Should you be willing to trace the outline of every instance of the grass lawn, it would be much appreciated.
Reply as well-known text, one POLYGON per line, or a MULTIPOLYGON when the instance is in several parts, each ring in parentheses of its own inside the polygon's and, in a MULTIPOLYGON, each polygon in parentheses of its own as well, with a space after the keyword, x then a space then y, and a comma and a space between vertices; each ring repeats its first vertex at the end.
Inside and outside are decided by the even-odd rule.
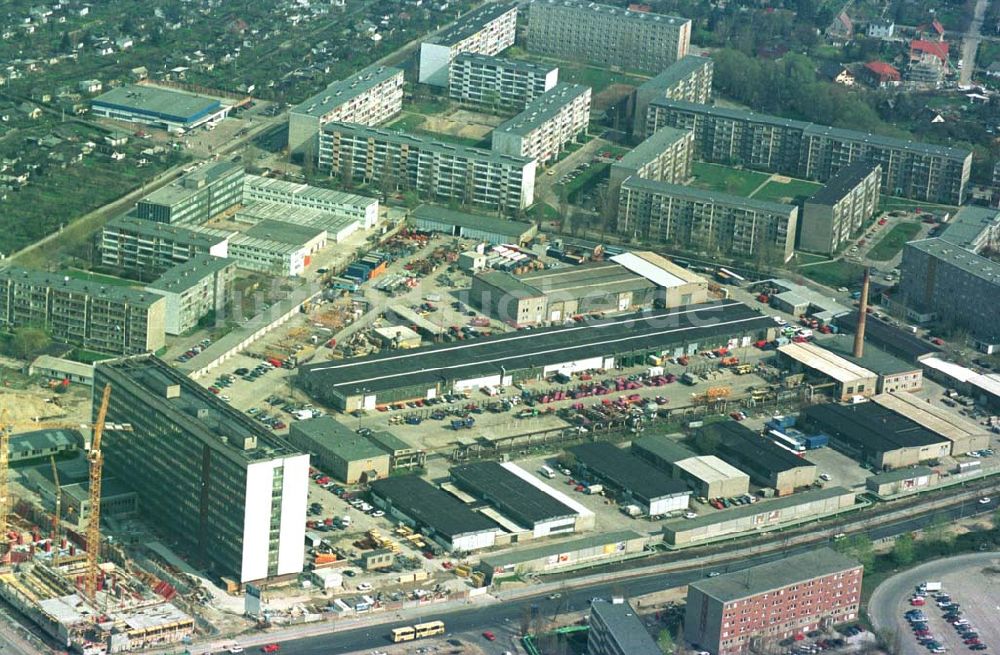
POLYGON ((850 262, 837 261, 799 268, 798 273, 814 281, 834 289, 842 287, 852 288, 857 286, 862 278, 864 269, 862 265, 850 262))
POLYGON ((63 271, 64 275, 74 279, 89 281, 110 286, 141 286, 138 282, 121 278, 95 273, 73 268, 63 271))
POLYGON ((547 203, 542 202, 538 202, 529 209, 527 213, 533 220, 545 222, 560 222, 560 217, 558 210, 547 203))
POLYGON ((758 200, 793 204, 810 196, 823 186, 814 182, 793 179, 786 183, 771 180, 750 197, 758 200))
POLYGON ((880 200, 879 210, 884 212, 898 210, 913 211, 916 209, 938 213, 945 212, 954 213, 958 209, 953 206, 918 201, 904 198, 896 197, 882 196, 880 200))
POLYGON ((406 132, 418 129, 426 121, 426 117, 422 115, 408 112, 404 112, 400 117, 386 126, 386 128, 400 130, 406 132))
POLYGON ((886 261, 891 259, 901 251, 905 243, 913 239, 920 231, 920 223, 897 223, 869 252, 867 258, 878 261, 886 261))
POLYGON ((759 186, 770 178, 769 174, 746 170, 740 170, 724 166, 702 162, 695 162, 692 167, 694 179, 691 186, 707 190, 723 192, 746 197, 759 186))
POLYGON ((604 162, 600 163, 595 162, 592 166, 565 185, 566 197, 573 203, 577 194, 584 189, 594 185, 603 177, 607 176, 610 168, 610 164, 604 162))

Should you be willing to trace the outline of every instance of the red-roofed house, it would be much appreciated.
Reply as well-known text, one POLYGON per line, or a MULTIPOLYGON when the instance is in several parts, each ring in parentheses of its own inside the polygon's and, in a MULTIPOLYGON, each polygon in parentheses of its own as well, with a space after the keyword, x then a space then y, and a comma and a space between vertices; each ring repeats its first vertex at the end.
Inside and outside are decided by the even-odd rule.
POLYGON ((841 11, 833 20, 826 30, 826 36, 833 41, 838 42, 846 42, 853 39, 854 29, 854 25, 852 20, 845 11, 841 11))
POLYGON ((872 61, 865 64, 863 71, 866 78, 871 85, 880 88, 884 88, 900 84, 902 79, 899 70, 890 64, 882 61, 872 61))
POLYGON ((921 24, 916 29, 917 34, 921 36, 925 34, 930 38, 940 41, 944 40, 945 29, 938 19, 934 19, 928 24, 921 24))
POLYGON ((907 79, 911 82, 938 87, 949 69, 948 60, 949 43, 942 41, 917 40, 910 41, 910 62, 907 72, 907 79))
POLYGON ((949 43, 942 41, 934 41, 922 39, 913 39, 910 44, 910 57, 911 61, 918 60, 925 55, 932 55, 938 58, 946 67, 948 62, 949 48, 949 43))

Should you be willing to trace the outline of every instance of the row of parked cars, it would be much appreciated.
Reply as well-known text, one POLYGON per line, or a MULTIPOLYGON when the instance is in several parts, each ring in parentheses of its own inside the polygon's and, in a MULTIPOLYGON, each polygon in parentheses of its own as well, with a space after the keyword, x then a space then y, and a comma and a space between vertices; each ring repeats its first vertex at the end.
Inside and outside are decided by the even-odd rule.
POLYGON ((705 499, 699 496, 696 500, 704 504, 708 504, 719 510, 735 506, 751 504, 757 502, 757 498, 749 494, 745 494, 741 496, 725 498, 721 497, 717 498, 705 499))
POLYGON ((920 586, 911 598, 909 603, 915 607, 905 612, 905 618, 909 623, 918 642, 926 647, 931 653, 942 653, 947 652, 947 647, 938 640, 932 632, 925 613, 922 607, 928 604, 928 593, 942 613, 942 618, 954 627, 962 643, 972 651, 984 651, 989 648, 980 638, 978 631, 963 616, 960 604, 952 600, 950 595, 942 591, 928 592, 925 586, 920 586))
POLYGON ((176 362, 182 363, 186 362, 202 352, 207 346, 211 344, 211 340, 206 338, 202 340, 196 345, 184 353, 175 358, 176 362))

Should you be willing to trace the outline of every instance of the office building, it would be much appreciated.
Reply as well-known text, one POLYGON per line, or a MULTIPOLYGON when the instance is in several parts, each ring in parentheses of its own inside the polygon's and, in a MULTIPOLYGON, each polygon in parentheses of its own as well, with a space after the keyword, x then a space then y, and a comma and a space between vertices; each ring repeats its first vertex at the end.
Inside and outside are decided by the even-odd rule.
POLYGON ((230 240, 229 255, 239 268, 280 276, 301 276, 311 263, 312 256, 327 245, 327 233, 323 228, 268 220, 262 220, 230 240))
POLYGON ((899 139, 852 130, 825 126, 742 110, 660 98, 650 101, 647 113, 647 131, 653 131, 663 126, 693 130, 695 134, 695 156, 706 161, 737 165, 820 182, 828 182, 841 168, 860 160, 882 168, 881 192, 885 194, 954 205, 961 204, 966 198, 973 154, 968 150, 899 139))
POLYGON ((461 53, 475 53, 493 56, 514 45, 517 19, 517 3, 496 3, 490 2, 462 16, 453 24, 420 45, 418 82, 447 88, 450 63, 461 53))
POLYGON ((107 285, 66 276, 14 267, 0 270, 0 329, 9 332, 21 327, 31 326, 43 329, 54 340, 89 350, 118 355, 129 355, 155 351, 165 346, 165 299, 160 295, 131 287, 107 285))
POLYGON ((111 89, 105 93, 91 100, 91 113, 96 116, 154 127, 181 134, 201 126, 213 125, 224 119, 232 108, 217 99, 176 90, 147 85, 128 85, 111 89))
POLYGON ((323 90, 289 110, 288 145, 290 154, 299 154, 314 161, 318 151, 318 135, 323 125, 331 121, 336 121, 371 126, 376 126, 386 122, 399 114, 402 108, 404 78, 403 71, 397 68, 375 65, 366 68, 345 79, 332 82, 323 90))
POLYGON ((164 297, 166 301, 165 314, 165 332, 171 335, 180 335, 194 329, 203 318, 211 317, 221 321, 233 299, 235 274, 237 266, 235 260, 207 255, 199 255, 166 271, 162 276, 146 286, 146 290, 164 297))
POLYGON ((630 177, 620 186, 617 233, 645 243, 669 244, 675 247, 744 258, 762 258, 776 262, 787 262, 793 255, 797 225, 798 207, 673 184, 630 177))
POLYGON ((206 222, 210 219, 239 205, 243 200, 244 170, 242 165, 230 162, 214 162, 202 165, 178 179, 156 190, 139 200, 134 211, 136 218, 176 225, 198 225, 206 222))
POLYGON ((313 456, 312 464, 342 483, 353 484, 361 482, 369 483, 389 475, 390 467, 390 454, 377 444, 328 416, 293 422, 287 438, 293 446, 313 456))
POLYGON ((826 254, 834 254, 848 244, 853 238, 876 213, 879 203, 879 190, 882 177, 881 164, 872 165, 864 161, 857 161, 842 168, 819 190, 804 202, 801 223, 798 230, 799 249, 826 254))
POLYGON ((530 52, 545 56, 655 74, 685 56, 689 51, 692 24, 688 19, 642 11, 637 11, 581 0, 531 0, 527 9, 526 49, 530 52))
POLYGON ((1000 344, 1000 272, 1000 264, 954 244, 943 238, 934 238, 909 242, 904 246, 900 272, 899 299, 914 316, 926 321, 936 320, 966 329, 979 341, 985 344, 1000 344))
POLYGON ((566 145, 575 141, 578 136, 585 134, 590 120, 591 89, 581 85, 559 84, 529 103, 521 113, 497 126, 492 133, 492 151, 534 159, 540 164, 544 164, 558 157, 566 145))
POLYGON ((530 241, 537 233, 537 225, 533 223, 500 219, 495 216, 458 211, 438 206, 425 204, 417 207, 410 213, 408 220, 418 231, 435 232, 477 241, 484 241, 491 244, 509 244, 522 245, 530 241))
POLYGON ((749 474, 753 484, 773 490, 776 496, 790 495, 797 489, 811 486, 817 479, 817 469, 815 465, 754 432, 737 422, 727 421, 704 426, 698 430, 718 443, 715 455, 740 470, 749 474))
POLYGON ((858 562, 827 547, 814 550, 752 567, 746 570, 692 582, 688 588, 684 626, 684 639, 706 649, 714 655, 739 655, 776 648, 779 641, 804 633, 857 619, 859 615, 863 568, 858 562))
POLYGON ((107 383, 113 386, 106 421, 132 425, 133 431, 107 431, 103 436, 104 475, 113 475, 138 493, 144 516, 214 574, 243 583, 299 574, 303 568, 309 465, 309 455, 295 451, 263 428, 261 424, 225 403, 192 380, 155 357, 142 356, 101 363, 95 369, 95 394, 100 394, 107 383))
POLYGON ((379 217, 379 203, 378 199, 337 190, 330 189, 254 175, 246 175, 244 179, 243 202, 265 202, 288 208, 311 209, 330 214, 336 218, 344 218, 356 220, 365 230, 375 226, 379 217))
POLYGON ((448 86, 450 99, 462 104, 476 106, 492 111, 520 111, 528 104, 558 84, 558 67, 473 53, 463 53, 454 58, 450 66, 448 86))
POLYGON ((783 369, 804 374, 803 383, 810 385, 816 393, 823 393, 828 391, 834 400, 845 401, 870 397, 876 393, 878 376, 875 372, 869 370, 814 343, 789 343, 778 347, 779 361, 783 369))
POLYGON ((199 255, 211 255, 217 257, 227 257, 230 233, 204 228, 183 227, 139 219, 130 213, 110 220, 102 230, 100 242, 101 265, 134 278, 150 280, 176 265, 199 255))
POLYGON ((643 621, 627 601, 618 596, 610 600, 594 599, 590 606, 589 628, 587 638, 587 654, 592 655, 662 655, 662 651, 649 633, 643 621))
POLYGON ((632 177, 675 184, 683 184, 690 178, 693 159, 694 132, 665 127, 658 130, 618 160, 612 163, 609 171, 608 198, 617 203, 621 185, 627 177, 632 177))
POLYGON ((707 105, 712 99, 712 86, 714 67, 714 61, 707 57, 688 54, 666 68, 661 72, 637 87, 633 93, 631 111, 633 140, 640 141, 648 135, 646 128, 647 112, 649 104, 653 99, 663 98, 707 105))
POLYGON ((487 208, 506 214, 515 214, 533 204, 533 198, 536 162, 530 158, 507 155, 482 149, 449 144, 396 132, 332 122, 325 125, 321 134, 319 164, 321 169, 344 179, 385 186, 412 190, 429 199, 451 201, 487 208))

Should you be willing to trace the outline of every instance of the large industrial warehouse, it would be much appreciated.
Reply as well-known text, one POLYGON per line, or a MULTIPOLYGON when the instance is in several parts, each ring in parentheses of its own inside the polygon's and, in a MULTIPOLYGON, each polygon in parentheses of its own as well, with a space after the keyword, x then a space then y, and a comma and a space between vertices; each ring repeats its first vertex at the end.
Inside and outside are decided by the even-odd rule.
POLYGON ((714 456, 700 456, 678 443, 677 439, 666 435, 650 435, 634 441, 632 445, 632 453, 659 468, 670 473, 673 478, 684 481, 697 496, 707 498, 740 496, 748 492, 750 480, 748 475, 735 467, 714 456))
POLYGON ((776 495, 781 496, 793 493, 796 489, 807 487, 815 482, 817 477, 817 467, 810 462, 758 435, 751 430, 736 422, 728 421, 708 425, 702 428, 703 432, 714 434, 719 440, 717 454, 720 459, 749 474, 752 482, 760 486, 773 489, 776 495))
POLYGON ((685 483, 669 478, 666 474, 626 451, 606 442, 580 444, 567 450, 576 460, 576 465, 582 472, 622 491, 638 505, 646 515, 655 516, 686 510, 689 504, 690 492, 685 483))
POLYGON ((308 365, 299 368, 298 379, 302 387, 321 401, 343 411, 374 409, 377 405, 405 400, 431 398, 453 391, 495 385, 509 385, 523 380, 538 379, 558 371, 578 371, 644 364, 650 355, 683 354, 717 346, 744 347, 756 340, 773 336, 774 322, 742 303, 724 302, 620 316, 609 319, 500 335, 469 342, 457 342, 308 365))
POLYGON ((581 531, 594 528, 595 514, 562 493, 552 489, 513 463, 499 463, 492 460, 454 466, 450 471, 458 487, 488 501, 498 509, 504 517, 514 521, 519 528, 517 532, 530 531, 533 538, 581 531))

